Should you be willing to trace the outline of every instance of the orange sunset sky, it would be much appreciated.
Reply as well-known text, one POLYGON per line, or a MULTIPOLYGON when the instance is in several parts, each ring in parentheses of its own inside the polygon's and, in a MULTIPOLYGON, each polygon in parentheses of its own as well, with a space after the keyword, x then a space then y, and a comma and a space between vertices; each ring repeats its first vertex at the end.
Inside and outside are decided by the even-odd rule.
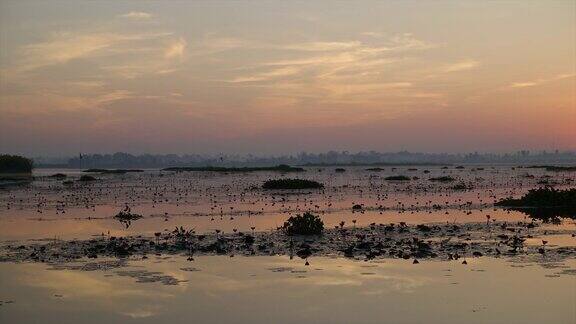
POLYGON ((75 154, 79 152, 184 153, 242 153, 271 154, 304 151, 351 150, 453 152, 486 151, 502 152, 523 149, 576 150, 576 1, 276 1, 0 1, 0 9, 0 152, 42 155, 75 154))

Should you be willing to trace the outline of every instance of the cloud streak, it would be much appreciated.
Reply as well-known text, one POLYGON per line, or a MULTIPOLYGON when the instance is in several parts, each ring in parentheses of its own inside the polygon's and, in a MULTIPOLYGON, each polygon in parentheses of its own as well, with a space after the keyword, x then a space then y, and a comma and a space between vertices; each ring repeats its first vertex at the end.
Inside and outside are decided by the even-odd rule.
POLYGON ((136 11, 133 11, 120 15, 120 17, 124 18, 140 20, 149 19, 153 17, 153 15, 149 13, 145 12, 136 11))
POLYGON ((534 80, 530 81, 518 82, 514 82, 508 86, 510 87, 508 88, 524 88, 538 86, 563 79, 572 78, 576 76, 576 74, 572 73, 570 74, 563 74, 557 75, 553 77, 534 80))

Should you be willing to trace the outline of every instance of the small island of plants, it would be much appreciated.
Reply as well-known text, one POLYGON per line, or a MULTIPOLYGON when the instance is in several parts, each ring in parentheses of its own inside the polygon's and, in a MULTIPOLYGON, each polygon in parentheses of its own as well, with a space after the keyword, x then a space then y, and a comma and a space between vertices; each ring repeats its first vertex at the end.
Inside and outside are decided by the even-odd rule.
POLYGON ((309 212, 307 212, 301 215, 291 216, 284 224, 282 228, 288 236, 297 235, 321 235, 324 229, 324 224, 320 217, 309 212))
POLYGON ((440 176, 442 177, 438 177, 430 178, 429 181, 438 182, 452 182, 456 180, 455 178, 448 176, 440 176))
POLYGON ((33 160, 20 156, 14 155, 0 155, 0 173, 31 173, 33 168, 33 160))
POLYGON ((520 198, 514 199, 516 198, 509 197, 501 200, 495 204, 496 206, 509 207, 521 207, 544 208, 576 208, 576 188, 562 190, 548 187, 536 189, 531 190, 526 194, 520 198))
POLYGON ((92 173, 111 174, 117 174, 134 173, 143 172, 143 170, 137 169, 88 169, 83 171, 83 172, 88 173, 92 173))
POLYGON ((299 179, 287 178, 285 179, 274 179, 268 180, 263 184, 262 188, 265 189, 320 189, 324 187, 323 184, 313 180, 299 179))
POLYGON ((407 181, 411 180, 410 177, 405 176, 401 175, 397 176, 389 176, 385 178, 385 180, 390 181, 407 181))
POLYGON ((270 167, 216 167, 212 166, 200 167, 170 167, 161 170, 163 171, 192 172, 190 171, 205 172, 233 172, 233 173, 265 171, 286 172, 302 172, 306 170, 300 167, 294 167, 284 164, 270 167))

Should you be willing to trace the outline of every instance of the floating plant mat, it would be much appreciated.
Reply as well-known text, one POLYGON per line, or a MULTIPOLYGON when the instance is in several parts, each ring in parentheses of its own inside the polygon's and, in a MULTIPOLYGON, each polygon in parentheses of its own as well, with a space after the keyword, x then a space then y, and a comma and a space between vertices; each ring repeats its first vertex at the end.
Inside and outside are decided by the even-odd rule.
MULTIPOLYGON (((324 230, 321 235, 288 235, 283 231, 245 233, 241 232, 230 233, 198 234, 180 229, 159 233, 154 237, 135 236, 121 237, 111 237, 103 236, 88 240, 58 240, 25 244, 11 242, 0 247, 0 262, 42 262, 56 265, 84 258, 95 260, 102 258, 117 258, 120 266, 124 259, 146 259, 150 256, 168 257, 174 255, 184 256, 192 260, 197 256, 210 255, 234 255, 257 256, 283 255, 304 259, 321 256, 335 256, 361 260, 392 259, 430 260, 464 260, 484 256, 518 258, 530 258, 532 262, 557 262, 576 257, 576 239, 572 229, 540 227, 537 223, 529 222, 508 223, 489 221, 485 223, 409 225, 405 224, 374 224, 368 227, 338 228, 324 230), (562 235, 569 241, 567 246, 547 245, 546 235, 562 235), (542 244, 525 244, 527 239, 534 241, 541 237, 542 244)), ((108 263, 87 263, 81 267, 113 266, 108 263)))

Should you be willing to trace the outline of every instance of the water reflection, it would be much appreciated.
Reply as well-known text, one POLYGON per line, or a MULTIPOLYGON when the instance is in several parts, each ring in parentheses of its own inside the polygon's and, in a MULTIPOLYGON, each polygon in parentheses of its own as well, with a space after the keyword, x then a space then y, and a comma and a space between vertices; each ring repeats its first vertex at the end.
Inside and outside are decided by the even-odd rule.
POLYGON ((533 219, 542 221, 545 223, 556 224, 558 225, 562 223, 562 219, 567 219, 576 220, 576 208, 572 207, 550 207, 548 208, 506 208, 509 210, 519 211, 533 219))
MULTIPOLYGON (((144 323, 156 323, 163 321, 174 323, 202 322, 217 323, 285 323, 304 322, 345 323, 381 323, 382 319, 397 323, 419 323, 428 322, 459 323, 463 322, 492 323, 570 323, 574 322, 574 275, 550 276, 563 270, 522 265, 522 272, 510 266, 504 260, 480 258, 471 260, 467 266, 454 262, 426 262, 416 265, 400 260, 390 260, 375 262, 361 262, 342 259, 314 258, 308 267, 284 257, 198 257, 193 264, 182 258, 175 257, 136 262, 127 268, 88 272, 73 270, 44 270, 46 266, 35 264, 0 264, 0 300, 14 299, 16 303, 1 305, 0 318, 4 323, 25 322, 35 318, 42 318, 44 323, 61 323, 63 319, 81 318, 84 323, 120 322, 135 318, 144 323), (117 275, 121 271, 144 271, 173 277, 180 281, 178 285, 164 285, 160 282, 140 283, 134 277, 117 275), (187 271, 192 266, 198 271, 187 271)), ((571 260, 565 266, 575 269, 576 261, 571 260)))

